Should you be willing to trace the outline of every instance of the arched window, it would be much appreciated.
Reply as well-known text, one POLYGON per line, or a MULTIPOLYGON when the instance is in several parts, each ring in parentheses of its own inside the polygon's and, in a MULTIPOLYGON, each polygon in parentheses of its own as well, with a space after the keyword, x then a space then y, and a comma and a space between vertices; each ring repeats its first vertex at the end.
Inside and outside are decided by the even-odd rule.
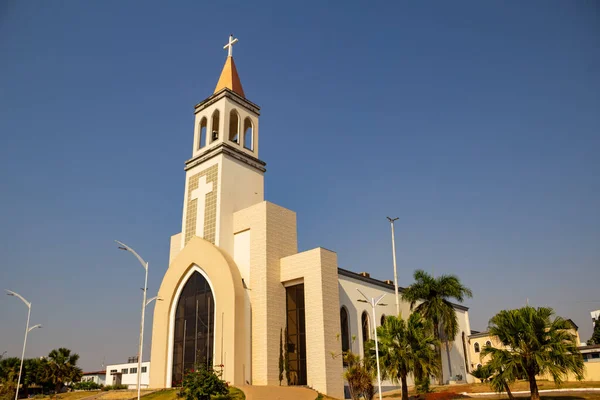
POLYGON ((219 132, 220 114, 219 110, 215 110, 215 111, 212 116, 211 131, 212 132, 211 139, 211 143, 219 139, 219 132))
POLYGON ((243 137, 243 144, 244 148, 248 149, 252 151, 253 151, 253 127, 250 118, 245 118, 244 122, 243 137))
POLYGON ((477 368, 482 368, 482 364, 477 364, 477 368))
POLYGON ((342 351, 345 352, 350 349, 349 326, 348 312, 345 307, 341 307, 340 312, 341 331, 342 351))
POLYGON ((479 353, 480 351, 480 347, 479 343, 476 342, 474 345, 474 349, 475 353, 479 353))
POLYGON ((196 271, 190 277, 184 287, 177 302, 174 325, 172 377, 173 386, 179 386, 185 372, 194 368, 198 364, 202 363, 208 366, 213 365, 214 319, 214 298, 209 283, 203 275, 196 271))
POLYGON ((490 341, 486 341, 486 346, 490 346, 491 348, 492 345, 490 341))
POLYGON ((385 322, 386 318, 386 316, 384 313, 381 317, 380 323, 381 321, 381 326, 383 326, 385 322))
POLYGON ((362 335, 363 341, 363 346, 370 338, 370 323, 368 313, 365 311, 363 311, 361 318, 362 335))
POLYGON ((232 110, 230 113, 229 126, 229 140, 238 144, 239 144, 239 117, 236 111, 232 110))
POLYGON ((200 149, 206 146, 207 142, 207 120, 204 116, 202 119, 200 123, 199 130, 199 134, 198 149, 200 149))

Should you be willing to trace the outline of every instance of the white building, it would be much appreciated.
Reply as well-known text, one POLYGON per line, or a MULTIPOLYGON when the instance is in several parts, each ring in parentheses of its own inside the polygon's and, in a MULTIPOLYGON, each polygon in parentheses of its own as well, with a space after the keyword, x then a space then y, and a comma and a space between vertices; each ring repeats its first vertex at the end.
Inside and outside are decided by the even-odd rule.
POLYGON ((93 382, 99 385, 105 385, 106 383, 106 371, 94 371, 90 372, 83 372, 81 381, 84 382, 93 382))
MULTIPOLYGON (((395 315, 396 311, 394 285, 392 281, 383 281, 371 278, 368 272, 355 273, 338 267, 339 296, 340 300, 340 314, 342 350, 350 350, 357 354, 364 354, 364 343, 373 337, 373 313, 371 305, 367 303, 357 289, 370 298, 377 298, 383 294, 385 295, 381 302, 376 306, 374 326, 381 326, 386 316, 395 315)), ((469 353, 465 355, 466 341, 471 332, 469 323, 468 308, 454 303, 459 323, 459 333, 448 350, 444 349, 442 366, 445 382, 454 379, 470 382, 474 379, 469 373, 469 353)), ((409 303, 400 300, 400 312, 403 318, 407 318, 411 314, 409 303)), ((382 386, 383 390, 399 388, 395 383, 383 381, 382 386)), ((409 375, 408 384, 413 385, 412 379, 409 375)), ((402 293, 404 289, 400 287, 398 292, 402 293)))
MULTIPOLYGON (((181 231, 172 236, 169 263, 158 293, 163 300, 154 306, 151 359, 153 367, 150 383, 151 388, 178 387, 187 371, 202 363, 222 371, 224 379, 234 385, 279 385, 279 357, 287 355, 288 371, 283 382, 288 385, 309 386, 325 394, 338 398, 344 396, 343 365, 342 357, 330 357, 351 348, 359 354, 383 315, 395 315, 394 285, 339 268, 336 253, 320 247, 303 251, 298 250, 296 212, 264 200, 264 178, 266 163, 259 158, 259 129, 260 107, 246 98, 231 52, 231 45, 237 41, 230 36, 228 56, 213 94, 194 106, 195 122, 191 135, 192 157, 186 162, 181 231), (357 287, 369 297, 387 293, 384 304, 378 306, 374 319, 371 314, 371 308, 358 292, 357 287)), ((459 332, 443 355, 443 381, 470 380, 465 340, 470 334, 467 307, 455 305, 459 322, 459 332)), ((128 384, 135 365, 111 366, 108 383, 121 377, 121 383, 128 384)), ((401 308, 404 319, 410 315, 409 305, 403 301, 401 308)), ((368 244, 362 244, 368 252, 368 244)))
MULTIPOLYGON (((119 385, 117 384, 127 385, 129 389, 133 389, 137 388, 138 363, 134 362, 135 363, 128 363, 109 365, 106 368, 106 385, 119 385)), ((149 384, 150 362, 142 362, 141 367, 141 388, 148 388, 149 384)))

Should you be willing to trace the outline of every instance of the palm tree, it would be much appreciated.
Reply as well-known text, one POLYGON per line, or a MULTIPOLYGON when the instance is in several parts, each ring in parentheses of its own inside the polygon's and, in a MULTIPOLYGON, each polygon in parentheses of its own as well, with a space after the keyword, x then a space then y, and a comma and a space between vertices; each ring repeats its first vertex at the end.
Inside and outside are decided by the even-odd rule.
POLYGON ((0 362, 0 379, 7 381, 13 381, 16 383, 18 378, 20 363, 20 359, 16 357, 10 357, 8 358, 3 358, 0 362))
POLYGON ((7 358, 3 358, 0 361, 0 399, 14 399, 15 394, 17 385, 17 380, 19 372, 20 363, 20 359, 15 357, 11 357, 7 358))
MULTIPOLYGON (((383 378, 390 378, 394 381, 402 383, 402 400, 408 400, 407 376, 412 373, 416 380, 429 379, 430 375, 436 374, 440 368, 439 361, 435 349, 438 343, 433 334, 433 327, 431 322, 423 318, 419 313, 415 312, 411 314, 407 321, 400 316, 396 317, 392 316, 386 318, 384 324, 377 329, 379 344, 379 355, 383 378)), ((369 345, 369 358, 373 364, 375 356, 374 346, 369 345)))
POLYGON ((29 391, 28 393, 29 386, 37 384, 41 385, 43 382, 43 365, 41 360, 36 358, 29 359, 25 359, 24 362, 22 380, 21 379, 24 396, 28 398, 29 391))
POLYGON ((372 399, 375 393, 373 382, 374 376, 373 369, 367 359, 363 359, 358 355, 347 349, 342 355, 346 367, 344 371, 343 377, 348 383, 350 396, 352 400, 358 400, 362 397, 364 399, 372 399))
POLYGON ((82 370, 78 367, 76 365, 80 355, 73 353, 72 355, 71 350, 65 348, 53 349, 49 354, 45 368, 44 375, 45 380, 51 382, 55 387, 56 393, 59 393, 60 391, 66 383, 78 382, 81 378, 82 374, 82 370))
MULTIPOLYGON (((436 278, 422 270, 416 270, 414 273, 415 282, 406 289, 402 295, 403 300, 409 302, 411 310, 418 312, 426 319, 432 321, 433 325, 434 336, 439 341, 443 338, 449 354, 448 342, 455 338, 458 333, 458 319, 453 305, 450 300, 452 299, 458 302, 463 302, 465 298, 472 298, 472 291, 461 283, 458 277, 451 275, 443 275, 436 278)), ((440 364, 441 366, 441 348, 438 343, 436 350, 440 364)), ((438 374, 438 380, 441 385, 443 379, 442 374, 442 369, 440 368, 438 374)), ((448 354, 448 360, 450 375, 452 374, 450 358, 448 354)))
POLYGON ((484 347, 481 353, 481 358, 491 354, 490 364, 504 376, 505 382, 512 382, 520 376, 526 376, 530 384, 531 400, 540 400, 536 375, 550 374, 556 384, 561 384, 564 376, 571 372, 580 380, 583 379, 584 367, 583 358, 577 347, 577 336, 570 331, 574 328, 570 322, 554 314, 552 308, 544 307, 535 308, 527 306, 522 308, 513 310, 502 310, 489 321, 489 331, 490 335, 496 336, 502 344, 503 348, 484 347))
POLYGON ((478 379, 483 383, 487 381, 492 377, 493 373, 492 369, 487 365, 483 366, 480 365, 470 373, 472 376, 478 379))

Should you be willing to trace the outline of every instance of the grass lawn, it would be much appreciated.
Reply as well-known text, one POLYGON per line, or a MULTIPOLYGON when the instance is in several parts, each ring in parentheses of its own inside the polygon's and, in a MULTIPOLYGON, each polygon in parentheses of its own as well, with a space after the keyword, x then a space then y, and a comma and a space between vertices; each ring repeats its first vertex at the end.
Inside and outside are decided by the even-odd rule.
MULTIPOLYGON (((143 396, 143 400, 176 400, 177 398, 178 389, 168 389, 166 390, 162 390, 143 396)), ((239 389, 234 387, 229 387, 229 395, 232 400, 245 400, 245 396, 243 392, 239 389)))
MULTIPOLYGON (((112 391, 103 392, 101 400, 126 400, 138 397, 137 396, 137 390, 110 390, 112 391)), ((141 396, 144 396, 149 393, 153 392, 152 390, 144 389, 141 392, 141 396)))
MULTIPOLYGON (((431 386, 434 393, 448 392, 461 393, 472 393, 495 392, 487 383, 474 383, 474 384, 431 386)), ((576 392, 572 393, 559 393, 548 395, 541 394, 542 400, 579 400, 583 399, 590 400, 600 400, 600 392, 576 392)), ((558 387, 553 381, 537 381, 539 390, 565 389, 574 388, 600 388, 600 382, 565 382, 558 387)), ((529 391, 529 382, 525 381, 519 381, 511 384, 511 391, 529 391)), ((401 389, 383 393, 383 398, 394 399, 401 398, 401 389)), ((508 399, 504 393, 491 396, 473 396, 473 398, 490 400, 503 399, 508 399)), ((416 395, 414 388, 410 388, 409 395, 413 396, 416 395)), ((516 397, 528 398, 530 396, 524 395, 516 395, 516 397)))
MULTIPOLYGON (((438 386, 433 388, 435 392, 444 391, 449 391, 461 393, 464 392, 470 393, 493 392, 494 390, 486 383, 473 383, 475 384, 451 385, 438 386)), ((594 382, 586 381, 579 382, 575 381, 571 382, 564 382, 562 385, 558 386, 552 381, 540 380, 537 382, 539 390, 561 389, 574 388, 600 388, 600 382, 594 382)), ((511 391, 529 391, 529 381, 518 381, 510 385, 511 391)))
POLYGON ((48 399, 71 400, 77 400, 92 396, 101 393, 98 389, 95 391, 84 391, 72 392, 62 393, 57 396, 56 395, 42 396, 38 395, 35 399, 48 399))

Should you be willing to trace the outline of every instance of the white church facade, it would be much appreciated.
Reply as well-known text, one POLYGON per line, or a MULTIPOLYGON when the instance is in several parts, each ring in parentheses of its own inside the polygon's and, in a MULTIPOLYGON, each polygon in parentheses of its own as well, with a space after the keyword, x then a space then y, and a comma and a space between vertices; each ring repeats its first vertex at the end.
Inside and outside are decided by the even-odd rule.
MULTIPOLYGON (((192 157, 185 163, 185 184, 181 232, 171 237, 170 263, 157 294, 164 300, 155 305, 152 336, 150 388, 177 387, 185 372, 198 363, 207 363, 223 371, 223 378, 234 385, 279 385, 280 337, 286 333, 283 347, 289 361, 290 381, 283 384, 306 385, 333 397, 342 398, 344 389, 342 358, 331 356, 348 349, 362 354, 364 340, 368 340, 385 315, 395 315, 394 284, 370 278, 366 273, 359 274, 338 268, 336 252, 321 248, 298 252, 296 214, 292 211, 264 200, 264 178, 266 163, 259 158, 259 127, 260 107, 246 98, 230 50, 235 40, 229 39, 229 53, 214 93, 195 107, 195 116, 192 157), (368 296, 387 295, 373 317, 370 305, 362 300, 357 287, 368 296)), ((460 333, 444 356, 444 380, 460 375, 469 380, 469 354, 464 344, 470 332, 468 308, 456 305, 460 333)), ((406 317, 410 312, 408 304, 401 303, 401 313, 406 317)))

